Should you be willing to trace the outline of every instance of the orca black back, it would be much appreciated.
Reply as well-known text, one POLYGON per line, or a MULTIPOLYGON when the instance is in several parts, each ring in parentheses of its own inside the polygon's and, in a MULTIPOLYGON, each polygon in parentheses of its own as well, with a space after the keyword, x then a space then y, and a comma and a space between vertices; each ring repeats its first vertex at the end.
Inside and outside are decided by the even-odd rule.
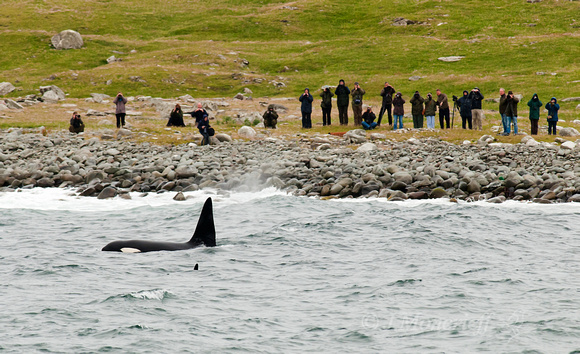
POLYGON ((155 251, 169 251, 182 250, 194 248, 204 245, 208 247, 212 247, 216 246, 216 241, 215 228, 213 216, 213 210, 212 199, 208 198, 205 202, 195 230, 193 236, 188 242, 182 243, 157 241, 139 240, 114 241, 103 247, 102 251, 114 251, 128 253, 139 253, 155 251))

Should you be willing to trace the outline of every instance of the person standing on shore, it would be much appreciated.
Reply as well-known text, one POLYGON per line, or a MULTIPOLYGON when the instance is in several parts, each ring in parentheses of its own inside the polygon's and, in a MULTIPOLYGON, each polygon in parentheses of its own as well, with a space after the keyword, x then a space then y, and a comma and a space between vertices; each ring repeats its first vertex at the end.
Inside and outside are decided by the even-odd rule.
POLYGON ((344 80, 340 79, 339 84, 335 90, 335 94, 337 97, 337 105, 339 113, 339 117, 340 125, 348 125, 348 109, 350 93, 350 89, 346 86, 344 80))
POLYGON ((444 121, 446 124, 446 128, 450 130, 450 110, 447 95, 443 93, 440 89, 436 89, 437 99, 437 105, 439 108, 439 121, 441 129, 445 129, 444 126, 444 121))
POLYGON ((507 118, 505 113, 507 101, 507 95, 505 94, 505 90, 504 88, 500 88, 499 92, 500 96, 499 107, 499 112, 501 117, 503 129, 503 131, 502 135, 509 135, 508 129, 507 126, 507 118))
POLYGON ((423 128, 423 119, 424 109, 423 104, 425 100, 420 95, 419 91, 416 91, 410 101, 412 107, 413 125, 414 129, 423 128))
POLYGON ((513 128, 514 135, 518 135, 517 112, 517 106, 519 102, 518 98, 514 96, 513 91, 509 90, 506 99, 506 107, 505 111, 506 119, 507 127, 506 125, 507 131, 507 135, 509 135, 511 131, 511 125, 513 122, 514 130, 513 128))
POLYGON ((362 115, 363 95, 367 92, 359 86, 358 82, 355 82, 353 90, 351 91, 352 101, 352 106, 354 118, 354 126, 362 126, 362 115))
POLYGON ((197 103, 197 109, 191 112, 187 112, 195 119, 195 124, 199 131, 202 136, 203 136, 201 144, 204 145, 209 144, 209 135, 208 131, 209 125, 209 116, 203 107, 201 103, 197 103))
POLYGON ((320 97, 322 98, 321 104, 323 119, 323 126, 331 125, 331 118, 332 102, 332 98, 334 95, 331 91, 329 87, 325 87, 322 93, 320 93, 320 97))
POLYGON ((459 106, 460 115, 462 119, 462 129, 466 129, 466 122, 469 129, 473 129, 472 124, 472 115, 471 106, 472 108, 471 100, 469 97, 468 91, 463 91, 463 96, 459 98, 457 102, 459 106))
POLYGON ((312 126, 311 118, 313 97, 310 93, 308 88, 306 88, 303 94, 298 98, 301 103, 302 121, 302 128, 308 129, 313 127, 312 126))
POLYGON ((548 130, 549 135, 552 135, 552 131, 555 136, 557 133, 556 128, 558 120, 558 112, 560 107, 557 103, 557 101, 556 97, 552 97, 552 99, 546 104, 545 109, 548 110, 548 116, 547 120, 549 125, 548 130))
POLYGON ((432 129, 436 128, 435 127, 435 117, 437 106, 436 101, 434 101, 431 93, 428 93, 425 102, 425 114, 427 122, 427 128, 432 129))
POLYGON ((274 108, 273 104, 269 104, 267 111, 263 114, 264 124, 264 128, 269 128, 276 129, 278 115, 274 108))
POLYGON ((538 96, 535 92, 532 98, 527 104, 530 108, 529 113, 529 117, 531 125, 531 135, 537 135, 538 133, 538 123, 540 115, 540 109, 543 105, 538 96))
POLYGON ((402 93, 398 92, 393 99, 393 109, 394 121, 393 130, 401 129, 403 128, 403 124, 404 108, 405 101, 402 97, 402 93))
POLYGON ((484 97, 481 93, 478 87, 476 87, 469 93, 469 97, 471 100, 471 105, 472 103, 471 112, 474 129, 482 131, 482 122, 485 117, 482 108, 482 101, 484 97))
POLYGON ((126 108, 125 106, 128 102, 127 98, 123 97, 122 93, 120 92, 119 91, 113 102, 115 103, 116 107, 116 124, 117 128, 122 128, 125 124, 126 108))
POLYGON ((387 82, 385 82, 384 87, 379 94, 382 96, 382 104, 379 115, 378 120, 376 125, 380 127, 383 115, 384 115, 385 111, 388 113, 388 121, 390 126, 392 126, 392 114, 391 112, 393 95, 396 93, 395 89, 387 82))

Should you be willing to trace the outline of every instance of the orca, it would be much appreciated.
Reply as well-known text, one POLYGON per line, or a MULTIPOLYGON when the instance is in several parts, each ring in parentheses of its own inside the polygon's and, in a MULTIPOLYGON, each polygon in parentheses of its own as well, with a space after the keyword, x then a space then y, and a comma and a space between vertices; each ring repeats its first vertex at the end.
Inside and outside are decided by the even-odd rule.
POLYGON ((212 247, 216 246, 215 229, 213 214, 212 200, 210 196, 205 202, 194 233, 192 237, 188 242, 182 243, 157 241, 139 240, 113 241, 102 248, 102 251, 112 251, 128 253, 139 253, 157 251, 171 251, 191 249, 204 245, 207 247, 212 247))

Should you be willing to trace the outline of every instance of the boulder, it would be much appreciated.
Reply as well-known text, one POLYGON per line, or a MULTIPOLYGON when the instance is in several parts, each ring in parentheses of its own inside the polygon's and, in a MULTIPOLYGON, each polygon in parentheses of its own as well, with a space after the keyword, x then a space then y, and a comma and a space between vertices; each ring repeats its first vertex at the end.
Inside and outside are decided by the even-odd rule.
POLYGON ((49 103, 57 103, 59 99, 59 96, 53 91, 47 91, 43 94, 42 99, 43 101, 49 103))
POLYGON ((396 172, 392 175, 396 182, 397 181, 403 182, 408 185, 412 183, 413 182, 413 178, 410 173, 404 172, 396 172))
POLYGON ((580 194, 574 194, 574 195, 569 198, 568 197, 568 202, 580 202, 580 194))
POLYGON ((241 138, 252 139, 256 138, 257 133, 256 132, 254 129, 248 126, 243 126, 238 130, 238 134, 241 138))
POLYGON ((39 90, 41 94, 45 95, 44 94, 49 91, 53 91, 57 95, 59 100, 63 100, 67 97, 66 96, 63 90, 58 87, 54 85, 49 85, 51 86, 40 86, 39 90))
POLYGON ((51 43, 54 48, 58 50, 75 49, 79 49, 84 45, 82 37, 78 32, 71 30, 65 30, 52 37, 51 43))
POLYGON ((358 147, 356 151, 361 152, 367 152, 374 151, 378 150, 378 147, 373 143, 365 143, 358 147))
POLYGON ((180 201, 185 201, 186 199, 186 198, 182 192, 181 191, 177 193, 173 198, 173 200, 180 201))
POLYGON ((97 103, 102 103, 102 101, 110 97, 109 95, 96 93, 91 93, 91 97, 92 97, 94 102, 97 103))
POLYGON ((101 191, 97 197, 97 199, 103 199, 112 198, 116 196, 117 194, 117 190, 113 187, 107 186, 109 187, 106 187, 101 191))
POLYGON ((571 141, 567 141, 563 143, 562 143, 560 147, 560 148, 565 149, 572 150, 576 147, 576 143, 571 141))
POLYGON ((0 96, 3 96, 15 90, 15 88, 11 83, 7 82, 4 82, 0 83, 0 96))
POLYGON ((564 136, 571 137, 580 135, 580 133, 574 128, 562 128, 559 130, 559 134, 562 136, 564 136))
POLYGON ((223 133, 219 133, 214 136, 219 140, 217 141, 224 142, 232 142, 233 140, 230 135, 223 133))
POLYGON ((5 102, 7 107, 11 109, 23 109, 23 106, 13 100, 9 99, 6 99, 5 102))
POLYGON ((409 81, 417 81, 421 79, 423 77, 419 76, 411 76, 410 78, 409 76, 409 81))
POLYGON ((371 133, 370 136, 371 140, 381 140, 386 139, 386 135, 385 134, 377 133, 371 133))
POLYGON ((108 57, 106 60, 108 64, 114 63, 115 62, 122 61, 122 59, 120 58, 118 58, 113 55, 113 56, 108 57))
POLYGON ((362 129, 354 129, 356 130, 351 130, 344 134, 344 138, 347 140, 352 143, 356 143, 357 144, 366 142, 366 131, 362 129))
POLYGON ((440 198, 444 198, 448 196, 448 193, 442 188, 439 187, 432 190, 429 195, 429 198, 435 199, 440 198))

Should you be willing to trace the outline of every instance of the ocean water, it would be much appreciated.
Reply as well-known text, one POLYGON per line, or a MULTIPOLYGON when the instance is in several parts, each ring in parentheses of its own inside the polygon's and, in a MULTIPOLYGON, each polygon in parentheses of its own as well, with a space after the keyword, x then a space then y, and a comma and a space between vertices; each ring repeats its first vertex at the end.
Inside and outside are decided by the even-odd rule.
POLYGON ((271 189, 256 193, 218 194, 194 191, 185 202, 172 201, 172 193, 125 199, 101 200, 71 196, 71 192, 59 189, 36 189, 0 195, 0 353, 54 352, 81 353, 103 352, 126 353, 193 352, 271 353, 338 352, 441 353, 569 353, 580 350, 580 204, 542 205, 511 202, 500 204, 427 201, 388 202, 377 199, 327 201, 289 196, 271 189), (191 236, 204 201, 209 195, 213 198, 218 247, 183 251, 125 254, 99 251, 108 242, 120 239, 142 239, 186 242, 191 236))

